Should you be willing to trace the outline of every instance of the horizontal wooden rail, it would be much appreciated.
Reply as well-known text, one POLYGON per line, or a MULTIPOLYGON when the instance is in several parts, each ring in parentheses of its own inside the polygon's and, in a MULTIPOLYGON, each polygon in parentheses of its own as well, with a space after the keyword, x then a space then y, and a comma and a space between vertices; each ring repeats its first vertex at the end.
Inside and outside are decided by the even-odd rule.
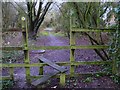
POLYGON ((0 80, 6 80, 13 79, 9 76, 2 76, 1 75, 0 80))
MULTIPOLYGON (((57 62, 56 64, 60 65, 61 66, 75 65, 94 65, 107 64, 112 64, 112 61, 86 61, 88 62, 84 61, 78 61, 80 62, 76 61, 78 62, 71 62, 73 63, 67 62, 57 62)), ((39 63, 25 64, 18 64, 12 63, 14 64, 10 63, 12 64, 2 64, 1 68, 2 67, 39 67, 47 65, 46 66, 48 65, 44 63, 39 63)))
POLYGON ((31 47, 30 45, 28 48, 20 47, 1 47, 0 50, 4 50, 8 51, 15 50, 44 50, 42 49, 47 50, 56 50, 69 49, 106 49, 110 46, 102 45, 90 45, 86 46, 88 45, 84 46, 80 45, 82 46, 35 46, 37 47, 33 46, 31 47))
POLYGON ((106 29, 105 31, 105 29, 101 30, 87 29, 83 29, 77 28, 72 28, 72 30, 70 31, 75 32, 115 32, 115 30, 110 30, 106 29))
POLYGON ((100 45, 91 45, 87 46, 71 46, 71 49, 106 49, 110 46, 100 45))
MULTIPOLYGON (((88 31, 93 32, 115 32, 117 30, 113 29, 91 29, 93 28, 89 29, 84 29, 73 27, 72 26, 72 31, 78 32, 82 32, 80 31, 85 32, 90 32, 88 31)), ((2 32, 21 32, 23 31, 19 28, 12 28, 8 29, 2 29, 2 32)))
MULTIPOLYGON (((108 75, 108 72, 89 72, 85 73, 79 72, 81 73, 74 73, 73 75, 67 74, 66 73, 66 77, 77 77, 81 75, 90 75, 91 76, 96 74, 103 75, 108 75)), ((37 76, 28 76, 29 79, 38 79, 42 77, 43 76, 48 76, 46 75, 41 75, 37 76)), ((1 76, 0 80, 11 79, 11 77, 9 76, 1 76)), ((58 74, 53 77, 54 78, 60 78, 60 74, 58 74)))
POLYGON ((70 64, 72 65, 76 65, 74 66, 81 65, 97 65, 108 64, 112 64, 112 61, 77 61, 79 62, 74 62, 70 64))
POLYGON ((28 47, 30 51, 31 50, 37 50, 41 49, 48 50, 59 50, 66 49, 70 49, 70 46, 40 46, 38 47, 28 47))
POLYGON ((10 51, 15 50, 23 50, 25 48, 21 47, 0 47, 0 50, 10 51))
POLYGON ((46 46, 32 47, 28 47, 30 51, 31 50, 37 50, 41 49, 48 50, 56 50, 69 49, 106 49, 110 46, 100 45, 87 45, 89 46, 85 45, 87 46, 46 46))
MULTIPOLYGON (((89 76, 97 74, 102 75, 108 75, 108 72, 104 72, 106 71, 102 72, 91 72, 81 73, 83 72, 77 73, 72 74, 74 75, 66 74, 66 77, 77 77, 81 75, 91 75, 89 76)), ((46 75, 41 75, 37 76, 31 76, 28 78, 34 79, 32 78, 37 79, 38 79, 43 76, 48 76, 46 75)), ((60 74, 56 74, 58 75, 54 76, 54 78, 60 78, 60 74)))
POLYGON ((2 29, 3 34, 5 32, 21 32, 23 31, 19 28, 12 28, 8 29, 2 29))
POLYGON ((57 50, 61 49, 59 50, 64 49, 105 49, 109 47, 110 46, 100 45, 91 45, 87 46, 47 46, 33 47, 29 47, 29 50, 36 50, 40 49, 49 50, 57 50))

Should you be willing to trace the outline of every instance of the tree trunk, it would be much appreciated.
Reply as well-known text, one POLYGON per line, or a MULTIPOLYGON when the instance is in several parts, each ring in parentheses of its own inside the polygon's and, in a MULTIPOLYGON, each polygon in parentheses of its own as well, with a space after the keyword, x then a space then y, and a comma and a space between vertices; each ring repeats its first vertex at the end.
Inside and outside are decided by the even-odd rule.
POLYGON ((49 8, 52 3, 53 2, 48 2, 45 6, 44 10, 41 12, 42 8, 42 4, 44 3, 40 2, 39 3, 39 7, 37 13, 35 13, 35 7, 36 3, 28 2, 27 3, 28 13, 29 25, 28 30, 29 28, 29 38, 37 40, 36 39, 37 33, 39 29, 39 28, 42 23, 47 12, 49 8))
POLYGON ((37 33, 39 28, 42 23, 47 12, 49 8, 52 3, 53 2, 48 2, 46 5, 44 10, 41 16, 38 20, 34 28, 34 36, 33 34, 34 39, 36 39, 37 33))

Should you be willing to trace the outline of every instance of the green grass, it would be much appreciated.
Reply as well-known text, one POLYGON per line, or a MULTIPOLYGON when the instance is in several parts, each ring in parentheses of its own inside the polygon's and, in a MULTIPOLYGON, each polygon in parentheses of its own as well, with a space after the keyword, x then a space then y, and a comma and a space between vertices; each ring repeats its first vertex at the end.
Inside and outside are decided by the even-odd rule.
POLYGON ((56 36, 64 36, 64 34, 60 32, 56 33, 52 32, 53 35, 56 36))
POLYGON ((46 31, 41 31, 43 32, 39 32, 38 36, 49 36, 49 33, 46 31))
MULTIPOLYGON (((45 31, 43 31, 39 33, 38 36, 49 36, 49 32, 45 31)), ((54 32, 50 32, 55 36, 64 36, 64 34, 60 32, 56 33, 54 32)))

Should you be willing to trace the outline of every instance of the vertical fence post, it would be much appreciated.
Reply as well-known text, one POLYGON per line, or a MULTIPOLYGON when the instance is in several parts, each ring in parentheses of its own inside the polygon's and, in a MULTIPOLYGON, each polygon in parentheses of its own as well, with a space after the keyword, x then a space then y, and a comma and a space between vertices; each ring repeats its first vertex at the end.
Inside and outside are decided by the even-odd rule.
MULTIPOLYGON (((39 75, 43 75, 43 66, 41 66, 39 70, 39 75)), ((41 64, 42 62, 43 64, 43 61, 39 60, 41 64)))
MULTIPOLYGON (((24 63, 26 64, 30 64, 29 56, 28 43, 28 33, 27 24, 27 20, 25 20, 25 17, 22 17, 22 31, 23 35, 24 49, 24 63)), ((26 78, 28 83, 30 83, 30 68, 29 67, 25 67, 26 71, 26 78)))
MULTIPOLYGON (((70 13, 70 47, 74 46, 75 44, 75 32, 72 32, 72 27, 71 24, 72 26, 72 22, 71 19, 72 21, 71 16, 71 11, 70 13)), ((75 56, 74 55, 75 49, 72 49, 71 47, 70 52, 70 63, 74 62, 75 60, 75 56)), ((70 75, 73 76, 75 69, 74 65, 71 65, 70 68, 70 75)))
POLYGON ((65 85, 65 73, 61 73, 60 76, 60 85, 63 86, 65 85))
POLYGON ((10 69, 10 76, 13 81, 14 79, 14 75, 13 77, 14 69, 13 67, 8 68, 10 69))
MULTIPOLYGON (((71 30, 70 33, 70 47, 74 46, 75 44, 75 32, 74 34, 71 30)), ((74 52, 75 54, 75 49, 70 49, 70 63, 74 62, 75 61, 75 57, 74 52)), ((70 68, 70 74, 73 75, 75 70, 75 66, 73 65, 71 65, 70 68)))

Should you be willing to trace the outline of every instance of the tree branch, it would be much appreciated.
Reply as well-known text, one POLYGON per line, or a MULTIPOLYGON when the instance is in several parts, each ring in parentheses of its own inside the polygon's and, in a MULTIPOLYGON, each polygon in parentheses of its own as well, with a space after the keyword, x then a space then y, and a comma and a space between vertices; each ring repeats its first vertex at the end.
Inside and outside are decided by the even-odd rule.
MULTIPOLYGON (((102 60, 106 61, 106 58, 100 53, 101 52, 96 49, 93 50, 100 56, 102 60)), ((92 39, 89 38, 91 42, 92 45, 94 45, 94 44, 92 40, 92 39)))
POLYGON ((99 17, 103 17, 102 16, 107 10, 109 6, 106 6, 105 10, 101 13, 99 17))
POLYGON ((24 9, 16 2, 15 2, 18 7, 19 5, 19 8, 27 15, 26 11, 25 13, 25 9, 24 9))
MULTIPOLYGON (((92 40, 93 43, 94 41, 97 45, 101 45, 99 43, 88 34, 85 32, 85 36, 86 34, 88 36, 90 40, 92 40)), ((104 54, 109 61, 109 58, 107 54, 104 50, 105 49, 101 49, 104 54)))
POLYGON ((46 14, 49 8, 52 3, 53 2, 48 2, 45 7, 45 9, 44 9, 42 14, 39 19, 37 24, 36 25, 34 29, 34 36, 36 36, 38 29, 44 19, 44 17, 46 14))
POLYGON ((40 2, 39 1, 39 6, 36 17, 34 21, 34 27, 38 22, 38 21, 42 8, 42 4, 44 3, 40 2))

